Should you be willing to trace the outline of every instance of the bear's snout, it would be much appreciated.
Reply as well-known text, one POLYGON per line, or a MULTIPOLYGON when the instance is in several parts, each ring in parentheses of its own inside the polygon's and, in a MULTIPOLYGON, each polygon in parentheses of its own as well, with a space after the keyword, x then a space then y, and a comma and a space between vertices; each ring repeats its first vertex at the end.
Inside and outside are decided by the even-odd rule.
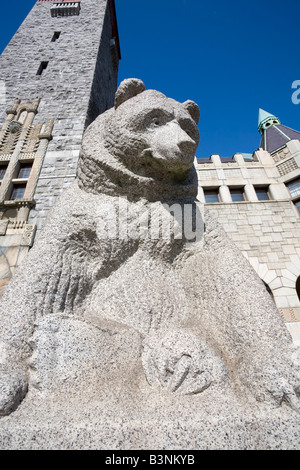
POLYGON ((194 155, 196 151, 196 143, 191 139, 186 139, 181 141, 177 144, 182 153, 190 155, 194 155))

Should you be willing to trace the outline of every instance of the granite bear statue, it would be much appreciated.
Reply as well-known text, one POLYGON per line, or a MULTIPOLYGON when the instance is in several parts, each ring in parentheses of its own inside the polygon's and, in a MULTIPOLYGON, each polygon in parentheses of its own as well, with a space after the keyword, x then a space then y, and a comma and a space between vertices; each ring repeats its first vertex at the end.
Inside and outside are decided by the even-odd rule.
MULTIPOLYGON (((94 328, 113 332, 115 327, 128 332, 127 337, 135 337, 132 355, 140 364, 150 388, 160 387, 169 393, 195 395, 209 392, 211 387, 223 387, 230 382, 236 391, 253 401, 280 404, 284 401, 299 411, 300 374, 294 364, 295 354, 290 336, 263 284, 247 261, 218 224, 197 200, 197 177, 193 162, 199 139, 198 128, 199 108, 193 101, 180 103, 154 90, 146 90, 142 80, 128 79, 121 83, 115 98, 115 106, 96 119, 87 129, 83 141, 76 180, 62 195, 52 211, 42 232, 24 263, 7 287, 0 305, 1 364, 0 369, 0 406, 2 416, 14 411, 25 397, 33 376, 27 372, 34 367, 39 374, 58 363, 60 369, 66 368, 79 367, 80 360, 72 362, 69 354, 57 356, 59 348, 51 337, 60 328, 60 342, 68 332, 80 329, 81 321, 86 335, 94 328), (48 349, 42 361, 32 359, 36 347, 48 349), (136 338, 140 338, 141 348, 137 347, 136 338), (48 326, 54 318, 55 328, 48 326), (60 326, 59 318, 63 319, 64 327, 60 326)), ((120 354, 112 354, 114 346, 123 337, 121 333, 97 348, 88 348, 89 354, 96 350, 92 363, 99 361, 100 368, 111 367, 113 357, 120 362, 120 354), (109 365, 105 365, 105 348, 109 348, 109 365), (103 358, 98 357, 102 347, 103 358)), ((56 374, 52 371, 47 380, 39 379, 39 387, 55 387, 56 374)), ((86 343, 78 340, 83 350, 86 343)), ((72 342, 69 334, 66 345, 72 342)))

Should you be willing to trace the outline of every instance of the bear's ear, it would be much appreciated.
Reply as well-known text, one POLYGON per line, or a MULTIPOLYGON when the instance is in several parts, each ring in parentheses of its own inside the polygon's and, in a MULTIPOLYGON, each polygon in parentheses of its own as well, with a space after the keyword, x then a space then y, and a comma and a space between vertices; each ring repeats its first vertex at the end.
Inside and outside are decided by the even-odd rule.
POLYGON ((126 79, 122 81, 115 95, 115 109, 116 109, 123 103, 129 99, 141 93, 145 90, 145 86, 142 80, 133 78, 129 79, 126 79))
POLYGON ((197 124, 198 124, 200 116, 200 110, 198 106, 194 101, 189 100, 183 103, 184 108, 189 112, 189 113, 195 122, 197 124))

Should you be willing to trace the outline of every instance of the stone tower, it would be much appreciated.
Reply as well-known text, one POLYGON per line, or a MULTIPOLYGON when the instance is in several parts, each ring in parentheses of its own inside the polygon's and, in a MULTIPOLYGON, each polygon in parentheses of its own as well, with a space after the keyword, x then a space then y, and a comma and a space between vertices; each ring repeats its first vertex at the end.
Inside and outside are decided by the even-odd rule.
POLYGON ((99 114, 112 106, 117 85, 118 65, 120 57, 120 49, 114 0, 81 0, 74 2, 46 0, 38 0, 0 57, 0 183, 0 286, 5 285, 33 242, 56 198, 75 178, 79 153, 84 130, 99 114))

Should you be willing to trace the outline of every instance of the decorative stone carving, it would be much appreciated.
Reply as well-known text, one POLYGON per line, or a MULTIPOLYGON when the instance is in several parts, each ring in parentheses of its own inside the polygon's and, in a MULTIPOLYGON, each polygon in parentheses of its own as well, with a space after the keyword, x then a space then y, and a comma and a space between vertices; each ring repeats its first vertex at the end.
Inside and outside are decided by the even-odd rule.
POLYGON ((14 134, 19 133, 22 128, 22 124, 17 121, 11 121, 11 124, 10 122, 9 128, 10 132, 14 134))
POLYGON ((36 225, 34 224, 26 224, 24 228, 23 236, 22 237, 21 246, 30 246, 30 248, 33 244, 36 230, 36 225))
POLYGON ((0 306, 1 373, 0 378, 0 402, 2 415, 8 415, 0 423, 3 448, 177 448, 296 448, 299 444, 299 395, 300 391, 299 352, 294 346, 279 313, 261 281, 243 255, 228 238, 216 220, 196 200, 197 180, 193 162, 199 138, 197 124, 200 115, 197 105, 189 100, 182 104, 154 90, 146 90, 142 81, 134 79, 123 82, 116 95, 116 106, 97 118, 86 131, 83 142, 77 179, 61 196, 25 263, 7 287, 0 306))
MULTIPOLYGON (((11 109, 7 110, 7 119, 2 127, 2 131, 0 131, 0 154, 9 154, 13 153, 20 138, 24 140, 22 148, 22 152, 35 152, 39 142, 39 135, 42 128, 41 124, 33 125, 33 120, 38 110, 40 99, 35 97, 32 101, 23 104, 19 99, 15 99, 11 109), (24 118, 21 117, 22 113, 25 114, 24 118), (24 134, 20 131, 24 130, 24 134), (29 119, 27 117, 29 113, 29 119)), ((49 126, 50 121, 46 124, 49 126)))
POLYGON ((21 101, 19 100, 21 99, 15 98, 14 101, 13 106, 12 104, 11 108, 7 109, 6 114, 9 115, 16 115, 17 113, 17 111, 21 101))
POLYGON ((279 309, 280 314, 281 314, 284 321, 287 322, 299 322, 300 320, 300 308, 298 307, 290 308, 292 307, 288 308, 283 308, 279 309))
POLYGON ((280 176, 286 175, 287 174, 295 170, 297 170, 298 166, 294 158, 290 158, 290 159, 278 165, 277 166, 280 176))
POLYGON ((18 123, 14 121, 9 124, 13 126, 11 131, 10 125, 4 132, 2 141, 0 141, 0 153, 3 154, 10 154, 14 152, 20 136, 22 126, 18 123))
POLYGON ((22 153, 35 153, 37 150, 40 140, 40 133, 42 128, 42 124, 37 124, 29 127, 21 150, 22 153))

